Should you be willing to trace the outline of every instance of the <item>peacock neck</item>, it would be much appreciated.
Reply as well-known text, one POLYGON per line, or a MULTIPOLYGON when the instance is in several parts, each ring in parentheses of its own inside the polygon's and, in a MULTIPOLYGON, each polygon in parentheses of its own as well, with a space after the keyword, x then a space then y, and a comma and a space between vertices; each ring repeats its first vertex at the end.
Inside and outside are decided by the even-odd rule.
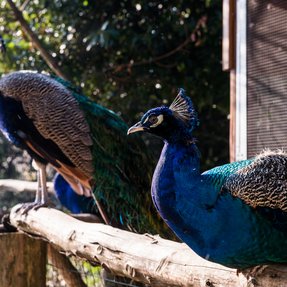
POLYGON ((193 190, 193 186, 197 184, 200 179, 199 164, 200 160, 199 151, 194 143, 186 144, 177 142, 173 143, 166 141, 153 176, 152 187, 152 197, 155 205, 162 217, 166 218, 171 216, 171 206, 174 206, 175 194, 175 190, 182 190, 181 185, 185 185, 184 190, 193 190))
MULTIPOLYGON (((210 226, 218 226, 218 215, 213 212, 207 212, 216 201, 218 191, 214 189, 210 183, 204 181, 200 173, 199 164, 200 159, 198 150, 195 144, 185 145, 176 143, 174 144, 166 142, 162 151, 158 164, 154 173, 152 184, 152 196, 154 204, 161 216, 167 224, 177 235, 181 239, 186 242, 200 255, 204 257, 211 253, 209 249, 204 247, 211 245, 213 235, 212 232, 207 233, 206 230, 210 230, 210 226)), ((213 232, 217 232, 215 228, 213 232)))

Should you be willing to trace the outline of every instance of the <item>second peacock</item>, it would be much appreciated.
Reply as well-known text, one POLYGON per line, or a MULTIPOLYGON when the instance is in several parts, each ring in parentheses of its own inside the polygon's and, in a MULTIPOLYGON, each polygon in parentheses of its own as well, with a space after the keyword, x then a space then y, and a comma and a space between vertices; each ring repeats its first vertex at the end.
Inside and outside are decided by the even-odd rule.
POLYGON ((47 201, 45 175, 45 166, 50 163, 61 175, 57 182, 57 188, 63 192, 66 197, 73 192, 71 188, 79 194, 88 196, 95 195, 98 205, 99 211, 106 223, 134 231, 157 233, 169 238, 170 230, 157 214, 150 198, 150 183, 152 175, 153 162, 145 150, 145 145, 141 139, 132 140, 127 137, 127 126, 122 119, 113 112, 95 103, 82 94, 73 86, 64 80, 33 72, 26 71, 8 74, 0 79, 0 128, 12 143, 27 151, 38 164, 39 168, 39 186, 34 203, 26 204, 25 211, 45 205, 47 201))
POLYGON ((243 269, 257 265, 287 262, 287 155, 280 151, 276 152, 266 151, 252 159, 228 164, 214 168, 201 174, 200 169, 200 155, 193 136, 193 131, 198 125, 197 115, 190 98, 186 96, 182 88, 170 107, 160 107, 149 110, 140 121, 129 129, 129 134, 141 131, 145 131, 161 137, 165 143, 152 179, 152 198, 155 206, 161 216, 178 237, 188 244, 194 251, 204 258, 230 267, 243 269))

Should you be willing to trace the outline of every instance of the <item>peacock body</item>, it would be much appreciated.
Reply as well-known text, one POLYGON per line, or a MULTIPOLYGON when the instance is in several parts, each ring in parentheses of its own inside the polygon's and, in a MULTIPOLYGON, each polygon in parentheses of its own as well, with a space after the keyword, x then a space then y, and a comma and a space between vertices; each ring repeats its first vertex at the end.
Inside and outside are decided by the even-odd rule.
MULTIPOLYGON (((141 139, 132 140, 127 137, 127 126, 122 119, 113 112, 93 102, 64 80, 33 72, 14 72, 3 77, 0 81, 0 128, 12 143, 27 151, 40 165, 43 174, 43 166, 51 164, 62 177, 62 187, 71 188, 80 195, 95 196, 101 214, 108 223, 135 231, 157 233, 167 237, 170 233, 169 229, 161 220, 154 208, 149 195, 149 188, 152 175, 152 158, 143 150, 145 146, 141 139)), ((41 206, 46 199, 42 189, 36 194, 35 206, 41 206)))
POLYGON ((197 116, 191 101, 185 94, 184 90, 180 90, 179 94, 171 106, 156 108, 149 111, 142 117, 141 121, 129 129, 128 133, 140 131, 146 131, 159 136, 163 138, 165 143, 152 179, 152 198, 155 206, 161 216, 178 237, 186 243, 200 256, 214 262, 234 268, 246 268, 257 265, 287 262, 287 211, 286 207, 287 177, 287 155, 281 151, 276 152, 266 151, 252 159, 219 166, 200 174, 200 154, 196 146, 192 131, 198 126, 197 116))

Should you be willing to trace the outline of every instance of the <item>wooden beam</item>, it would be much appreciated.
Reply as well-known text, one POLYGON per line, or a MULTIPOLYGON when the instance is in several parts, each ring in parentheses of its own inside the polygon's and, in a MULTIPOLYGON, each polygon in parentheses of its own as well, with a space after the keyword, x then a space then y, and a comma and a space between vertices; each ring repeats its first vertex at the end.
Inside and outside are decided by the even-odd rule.
POLYGON ((235 35, 235 16, 236 18, 235 9, 235 0, 223 0, 223 29, 222 56, 222 69, 225 71, 230 70, 235 68, 235 40, 236 42, 235 35))
POLYGON ((46 242, 32 238, 22 233, 12 233, 0 233, 0 286, 6 287, 10 286, 25 287, 46 287, 46 265, 47 247, 46 242))
MULTIPOLYGON (((11 179, 0 179, 0 222, 3 215, 1 212, 1 207, 4 206, 9 208, 16 204, 20 202, 24 202, 33 201, 35 197, 35 193, 37 188, 37 182, 28 181, 11 179)), ((48 191, 49 197, 49 203, 58 209, 62 209, 63 207, 56 196, 54 189, 53 182, 47 182, 48 191)), ((72 214, 73 217, 82 221, 93 223, 103 223, 103 221, 97 216, 93 214, 82 213, 80 214, 72 214)))
POLYGON ((236 0, 223 0, 223 31, 222 54, 222 69, 225 71, 230 71, 230 111, 229 118, 230 122, 229 135, 229 152, 230 162, 235 161, 235 147, 236 143, 235 139, 236 135, 236 121, 235 123, 236 115, 236 53, 236 0))
MULTIPOLYGON (((6 192, 4 191, 11 192, 16 192, 14 193, 25 192, 32 193, 34 198, 37 188, 37 182, 35 181, 27 181, 11 179, 0 179, 0 192, 6 192)), ((53 187, 53 183, 51 182, 47 182, 47 185, 48 191, 51 196, 54 195, 53 187)))
POLYGON ((20 205, 13 208, 10 214, 10 220, 13 225, 22 231, 42 237, 45 241, 49 241, 64 252, 86 259, 92 263, 99 263, 107 270, 116 275, 127 277, 151 286, 185 286, 192 287, 211 286, 224 287, 250 287, 254 286, 269 287, 279 287, 287 286, 287 266, 281 265, 264 266, 257 273, 252 270, 247 270, 249 281, 242 273, 238 274, 237 270, 228 268, 205 260, 198 256, 184 244, 162 239, 160 237, 147 234, 141 235, 118 229, 102 224, 81 222, 55 209, 41 208, 36 211, 31 209, 26 216, 17 211, 20 205))
MULTIPOLYGON (((30 202, 34 201, 37 187, 37 182, 26 181, 20 180, 6 179, 2 179, 0 182, 0 220, 5 210, 9 209, 16 204, 20 202, 30 202), (5 209, 2 208, 5 207, 5 209)), ((53 190, 53 182, 48 182, 47 184, 49 196, 49 200, 50 204, 55 205, 53 206, 62 207, 58 199, 57 199, 53 190)))
MULTIPOLYGON (((193 251, 184 244, 162 239, 160 237, 147 234, 143 235, 132 233, 101 224, 82 222, 54 209, 43 208, 29 211, 27 216, 15 211, 22 205, 18 205, 13 208, 10 214, 11 223, 17 228, 32 235, 39 236, 53 244, 62 252, 84 258, 92 263, 100 264, 107 270, 116 275, 123 276, 153 286, 188 286, 197 287, 201 286, 234 287, 258 286, 265 287, 280 287, 287 286, 287 267, 283 265, 264 266, 259 273, 247 270, 248 281, 243 274, 237 275, 237 271, 205 260, 196 255, 193 251)), ((30 244, 30 249, 7 237, 4 245, 0 233, 0 275, 0 286, 23 286, 18 284, 9 285, 2 283, 4 279, 9 280, 16 274, 7 267, 15 256, 15 250, 19 250, 17 256, 21 263, 21 268, 26 268, 26 262, 33 261, 38 268, 36 257, 41 253, 34 244, 41 241, 33 239, 33 249, 30 244), (11 260, 5 263, 6 257, 11 260)), ((33 277, 38 284, 22 285, 31 287, 41 286, 37 278, 38 273, 33 277)), ((21 236, 32 240, 25 235, 16 233, 21 236)), ((25 276, 33 276, 28 271, 25 276)), ((15 233, 10 233, 6 236, 11 236, 15 233)))
POLYGON ((17 206, 12 209, 10 216, 10 220, 13 225, 19 229, 30 234, 34 234, 54 244, 55 246, 68 254, 72 254, 86 259, 92 263, 99 263, 107 270, 116 275, 127 277, 140 282, 154 286, 191 286, 195 287, 204 286, 237 286, 247 286, 247 279, 242 275, 238 276, 236 270, 212 263, 203 259, 198 256, 189 248, 184 244, 162 239, 157 236, 136 234, 118 229, 102 224, 81 222, 57 210, 45 208, 41 208, 36 211, 32 210, 26 215, 22 215, 15 211, 20 207, 17 206))

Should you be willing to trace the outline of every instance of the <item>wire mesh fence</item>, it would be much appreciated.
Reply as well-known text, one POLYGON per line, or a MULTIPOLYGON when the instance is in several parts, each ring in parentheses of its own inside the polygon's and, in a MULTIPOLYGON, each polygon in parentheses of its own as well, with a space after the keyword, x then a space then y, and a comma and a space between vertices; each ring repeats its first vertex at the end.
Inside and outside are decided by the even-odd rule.
POLYGON ((68 272, 73 273, 77 273, 81 278, 83 282, 83 286, 92 287, 102 287, 106 285, 102 279, 101 272, 102 267, 98 266, 92 266, 90 263, 83 260, 72 256, 69 260, 75 268, 66 270, 68 269, 63 270, 62 267, 57 267, 52 263, 48 262, 47 266, 46 283, 46 287, 70 287, 66 280, 67 280, 65 274, 68 272))
POLYGON ((109 273, 100 266, 94 266, 90 263, 83 259, 73 256, 67 257, 64 255, 60 255, 60 260, 58 255, 55 250, 53 252, 49 252, 47 267, 46 282, 46 287, 73 287, 71 286, 80 287, 126 287, 135 287, 148 286, 137 282, 132 281, 134 280, 113 275, 114 274, 109 273), (63 258, 65 257, 64 261, 63 265, 63 258))

